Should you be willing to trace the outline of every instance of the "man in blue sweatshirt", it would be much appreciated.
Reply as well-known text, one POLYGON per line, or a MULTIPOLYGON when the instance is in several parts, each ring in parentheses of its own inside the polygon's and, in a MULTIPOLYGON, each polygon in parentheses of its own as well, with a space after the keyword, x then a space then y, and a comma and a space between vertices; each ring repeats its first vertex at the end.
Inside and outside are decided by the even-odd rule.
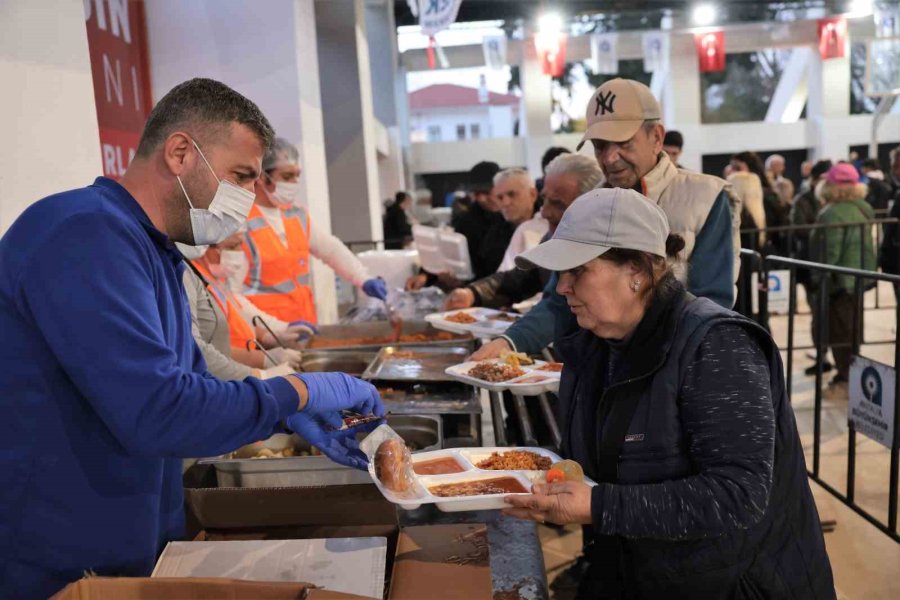
MULTIPOLYGON (((578 149, 588 140, 593 144, 595 156, 606 177, 606 187, 633 188, 658 204, 667 215, 671 232, 685 238, 686 246, 675 271, 691 293, 707 297, 728 308, 733 306, 740 248, 739 233, 740 202, 727 190, 727 183, 719 178, 678 169, 663 151, 665 130, 661 123, 661 108, 648 87, 634 80, 615 79, 605 83, 596 90, 586 109, 587 128, 578 149)), ((542 301, 506 331, 506 335, 487 344, 472 356, 476 360, 492 358, 512 349, 528 353, 536 353, 577 326, 564 298, 556 292, 558 277, 554 274, 543 291, 542 301)))
POLYGON ((335 461, 361 468, 367 463, 350 433, 336 431, 342 409, 384 415, 380 399, 371 385, 337 373, 225 382, 211 377, 191 334, 191 318, 182 284, 183 261, 173 242, 197 245, 217 243, 238 229, 249 211, 264 152, 273 139, 272 128, 254 103, 219 82, 196 78, 177 86, 162 99, 148 117, 137 153, 120 184, 100 176, 91 186, 50 196, 30 206, 0 240, 0 364, 0 440, 0 598, 46 598, 90 570, 102 575, 148 576, 164 543, 184 535, 181 458, 221 454, 285 429, 298 432, 335 461))

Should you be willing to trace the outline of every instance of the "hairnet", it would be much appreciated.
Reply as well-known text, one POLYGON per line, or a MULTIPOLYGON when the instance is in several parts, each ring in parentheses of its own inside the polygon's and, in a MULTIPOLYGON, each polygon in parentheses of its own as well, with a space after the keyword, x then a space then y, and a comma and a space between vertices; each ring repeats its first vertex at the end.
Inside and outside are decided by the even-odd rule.
POLYGON ((267 171, 286 164, 299 164, 299 153, 296 147, 287 140, 277 136, 275 140, 266 153, 262 161, 262 170, 267 171))

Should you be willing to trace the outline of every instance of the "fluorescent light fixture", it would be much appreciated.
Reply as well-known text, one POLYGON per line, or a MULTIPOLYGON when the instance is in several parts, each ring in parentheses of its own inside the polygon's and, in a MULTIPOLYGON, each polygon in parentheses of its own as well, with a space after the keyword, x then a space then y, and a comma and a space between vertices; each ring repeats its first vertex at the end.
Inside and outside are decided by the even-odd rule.
POLYGON ((702 3, 694 6, 692 10, 692 20, 694 25, 702 27, 711 25, 715 22, 717 15, 717 10, 715 5, 711 3, 702 3))
POLYGON ((563 21, 561 15, 557 13, 543 13, 538 20, 538 31, 541 33, 557 33, 561 31, 563 27, 563 21))
POLYGON ((874 12, 874 4, 873 0, 852 0, 849 4, 849 17, 866 17, 872 15, 874 12))

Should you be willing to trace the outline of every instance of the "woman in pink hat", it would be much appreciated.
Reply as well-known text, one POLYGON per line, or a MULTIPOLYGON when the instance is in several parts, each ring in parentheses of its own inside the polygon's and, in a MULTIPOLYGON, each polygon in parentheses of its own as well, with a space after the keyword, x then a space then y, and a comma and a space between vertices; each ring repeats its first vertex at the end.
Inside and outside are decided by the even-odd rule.
MULTIPOLYGON (((859 182, 859 175, 854 166, 848 163, 840 163, 833 166, 816 188, 816 194, 825 206, 818 214, 816 224, 847 224, 847 227, 832 227, 815 230, 811 237, 811 247, 814 252, 818 251, 818 260, 826 264, 855 269, 876 270, 876 261, 871 228, 851 225, 874 219, 873 209, 866 201, 867 187, 859 182)), ((854 296, 855 278, 847 275, 831 274, 828 281, 828 342, 835 360, 837 373, 825 391, 825 397, 829 399, 848 399, 847 384, 852 347, 854 316, 858 310, 858 299, 854 296)))

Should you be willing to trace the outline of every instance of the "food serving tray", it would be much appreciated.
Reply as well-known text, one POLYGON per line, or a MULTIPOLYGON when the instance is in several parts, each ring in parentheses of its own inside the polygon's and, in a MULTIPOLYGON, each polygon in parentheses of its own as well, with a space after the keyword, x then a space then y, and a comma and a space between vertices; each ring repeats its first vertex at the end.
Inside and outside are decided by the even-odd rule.
POLYGON ((405 320, 399 323, 399 329, 391 322, 384 320, 346 324, 333 324, 319 326, 319 334, 305 341, 305 350, 326 351, 351 349, 376 351, 385 345, 403 346, 410 345, 458 345, 475 342, 469 333, 461 336, 449 336, 447 332, 441 332, 427 322, 419 320, 405 320))
POLYGON ((532 396, 548 392, 558 392, 562 372, 541 369, 549 364, 544 361, 535 360, 533 365, 519 367, 525 374, 507 381, 490 382, 468 374, 470 370, 480 363, 504 364, 500 358, 483 361, 469 361, 449 367, 445 372, 449 376, 459 381, 492 391, 504 391, 508 390, 514 394, 524 396, 532 396))
POLYGON ((429 314, 424 319, 437 329, 460 334, 470 333, 479 337, 493 337, 501 335, 507 330, 510 325, 519 319, 523 315, 482 307, 476 307, 429 314), (448 318, 458 314, 464 314, 476 320, 471 323, 460 323, 448 318))
MULTIPOLYGON (((454 512, 501 509, 508 506, 502 499, 512 493, 491 494, 472 496, 441 497, 430 493, 429 488, 440 485, 469 482, 508 477, 516 480, 530 494, 533 483, 545 483, 546 471, 505 470, 492 470, 480 469, 476 465, 489 457, 494 452, 503 453, 517 450, 533 452, 550 459, 551 464, 563 460, 556 454, 540 447, 485 447, 471 448, 449 449, 417 453, 412 456, 413 465, 444 458, 451 458, 457 462, 462 471, 458 473, 434 475, 414 475, 413 490, 408 494, 400 495, 384 487, 375 475, 374 464, 371 460, 368 469, 372 480, 387 500, 406 510, 414 510, 425 504, 433 504, 442 512, 454 512)), ((596 485, 586 477, 585 481, 591 485, 596 485)))
POLYGON ((392 345, 381 349, 362 374, 363 379, 374 381, 451 381, 445 370, 465 359, 470 353, 470 347, 460 347, 425 345, 396 346, 392 345))

